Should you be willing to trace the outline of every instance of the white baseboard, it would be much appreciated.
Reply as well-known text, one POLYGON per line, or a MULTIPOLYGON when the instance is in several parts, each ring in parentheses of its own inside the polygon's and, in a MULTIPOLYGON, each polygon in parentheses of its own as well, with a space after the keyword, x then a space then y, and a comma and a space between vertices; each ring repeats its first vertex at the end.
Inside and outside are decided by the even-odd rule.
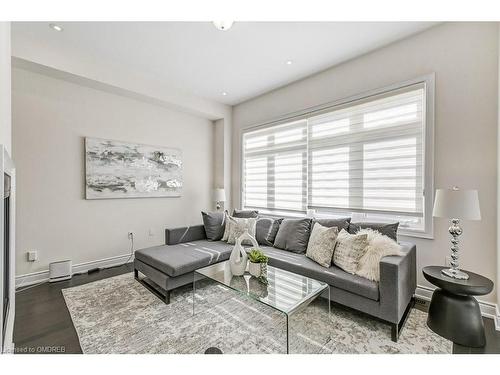
MULTIPOLYGON (((115 266, 127 262, 127 261, 132 262, 135 256, 128 254, 107 258, 93 261, 91 261, 77 264, 73 265, 73 274, 84 272, 94 268, 102 268, 115 266)), ((22 287, 44 282, 48 281, 49 277, 49 272, 50 271, 46 270, 36 272, 17 276, 16 275, 15 284, 16 289, 22 287)))
POLYGON ((10 342, 4 344, 3 354, 14 354, 15 352, 15 346, 14 342, 10 341, 10 342))
POLYGON ((498 304, 496 307, 496 312, 495 327, 497 331, 500 331, 500 310, 498 304))
MULTIPOLYGON (((500 315, 498 306, 496 304, 479 300, 478 300, 482 315, 483 316, 494 320, 496 330, 500 331, 500 315)), ((418 285, 415 294, 415 296, 419 298, 427 301, 431 301, 432 294, 435 288, 428 287, 426 286, 418 285)))

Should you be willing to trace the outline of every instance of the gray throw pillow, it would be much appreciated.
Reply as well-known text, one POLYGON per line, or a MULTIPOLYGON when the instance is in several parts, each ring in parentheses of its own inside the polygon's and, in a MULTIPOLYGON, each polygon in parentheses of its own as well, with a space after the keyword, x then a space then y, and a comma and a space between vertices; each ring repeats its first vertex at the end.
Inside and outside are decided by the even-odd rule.
POLYGON ((257 242, 261 245, 268 246, 273 246, 275 239, 281 223, 283 219, 276 219, 268 217, 258 217, 256 225, 256 238, 257 242))
POLYGON ((338 227, 327 227, 318 223, 314 223, 307 248, 306 256, 324 267, 330 268, 338 234, 338 227))
POLYGON ((241 218, 257 218, 259 213, 257 210, 241 210, 235 209, 234 208, 232 217, 241 218))
POLYGON ((313 225, 314 227, 314 223, 318 223, 326 227, 337 227, 339 232, 343 229, 348 230, 351 219, 350 217, 345 217, 347 218, 317 219, 315 218, 313 221, 313 225))
POLYGON ((383 223, 361 222, 355 223, 350 223, 349 228, 349 233, 355 234, 361 229, 370 229, 375 230, 397 242, 397 233, 399 222, 391 223, 383 223))
POLYGON ((284 219, 280 226, 274 242, 274 247, 296 253, 305 253, 307 248, 308 243, 311 230, 311 219, 303 218, 305 219, 284 219))
POLYGON ((225 216, 224 212, 206 212, 202 211, 202 217, 207 239, 212 241, 216 241, 221 240, 224 233, 225 225, 225 216))

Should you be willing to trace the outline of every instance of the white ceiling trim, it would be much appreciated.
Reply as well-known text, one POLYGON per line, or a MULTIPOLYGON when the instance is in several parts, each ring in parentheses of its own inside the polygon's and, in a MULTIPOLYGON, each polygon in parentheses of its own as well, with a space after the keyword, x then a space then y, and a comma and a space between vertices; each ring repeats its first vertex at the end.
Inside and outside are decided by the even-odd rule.
POLYGON ((126 85, 117 86, 103 81, 98 81, 84 76, 78 75, 17 57, 12 56, 12 67, 26 70, 77 84, 83 86, 115 94, 156 105, 215 121, 215 120, 227 118, 230 113, 230 107, 218 103, 213 107, 201 107, 199 102, 181 102, 177 96, 175 101, 165 96, 151 96, 156 94, 151 91, 149 92, 144 91, 140 92, 135 90, 125 88, 126 85))

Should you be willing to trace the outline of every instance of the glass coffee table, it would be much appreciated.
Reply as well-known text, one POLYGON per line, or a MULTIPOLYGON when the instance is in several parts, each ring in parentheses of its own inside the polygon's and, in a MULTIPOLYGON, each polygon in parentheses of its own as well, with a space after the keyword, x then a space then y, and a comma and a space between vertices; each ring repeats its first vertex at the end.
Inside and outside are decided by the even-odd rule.
MULTIPOLYGON (((289 317, 294 313, 306 307, 324 291, 328 288, 328 298, 330 302, 330 288, 328 284, 311 278, 300 275, 271 266, 267 265, 267 285, 258 281, 247 272, 242 276, 235 276, 231 273, 229 261, 225 261, 220 263, 215 264, 196 270, 193 282, 193 316, 195 313, 195 303, 196 283, 207 278, 212 280, 247 297, 266 305, 282 313, 286 316, 286 351, 288 355, 290 349, 289 332, 289 317)), ((328 305, 330 317, 331 312, 330 303, 328 305)))

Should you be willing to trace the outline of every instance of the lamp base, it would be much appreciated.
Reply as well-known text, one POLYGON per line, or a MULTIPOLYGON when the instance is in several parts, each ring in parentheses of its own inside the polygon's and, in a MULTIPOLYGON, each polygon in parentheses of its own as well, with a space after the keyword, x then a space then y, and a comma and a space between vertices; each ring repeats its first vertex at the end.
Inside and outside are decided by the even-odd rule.
POLYGON ((461 270, 451 268, 449 269, 444 269, 440 272, 443 274, 448 277, 463 280, 467 280, 469 279, 469 275, 461 270))

